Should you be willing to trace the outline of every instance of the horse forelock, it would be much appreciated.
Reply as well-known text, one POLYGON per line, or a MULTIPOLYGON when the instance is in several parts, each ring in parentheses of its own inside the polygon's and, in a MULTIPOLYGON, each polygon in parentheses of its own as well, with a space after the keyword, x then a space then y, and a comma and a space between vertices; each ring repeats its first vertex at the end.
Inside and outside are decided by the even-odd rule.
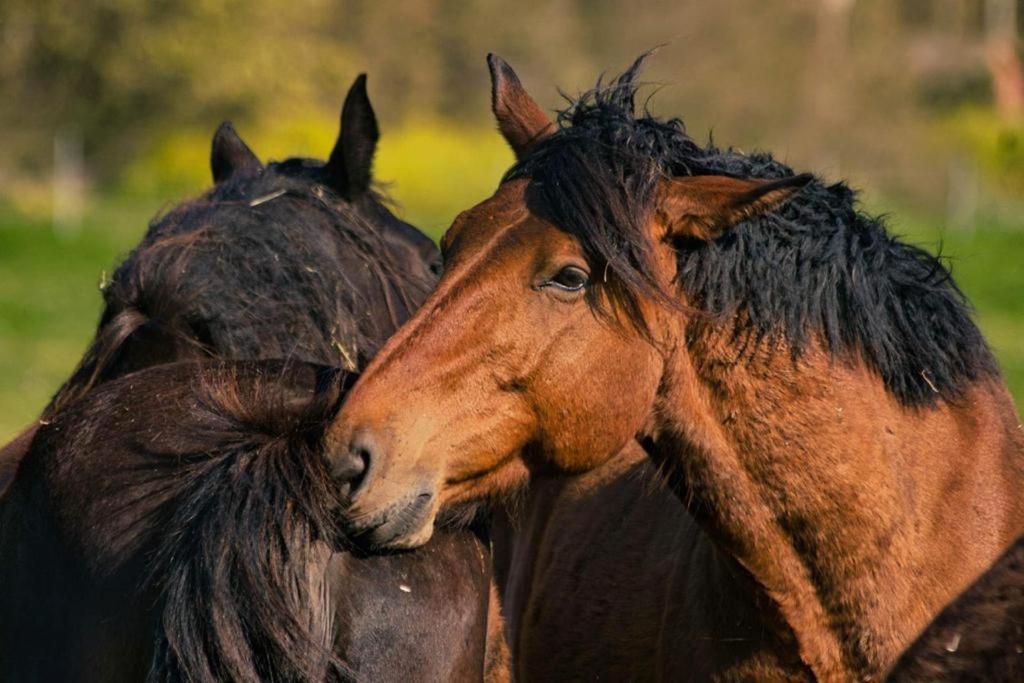
MULTIPOLYGON (((908 405, 933 404, 938 398, 955 399, 974 380, 997 373, 995 361, 972 317, 972 310, 942 260, 889 234, 882 220, 859 211, 855 193, 843 182, 827 185, 815 180, 773 213, 746 220, 714 242, 689 241, 678 245, 678 282, 688 302, 709 315, 733 321, 741 349, 755 349, 763 342, 784 341, 798 358, 815 337, 835 355, 858 354, 901 402, 908 405)), ((536 211, 579 239, 595 270, 605 276, 611 293, 643 332, 639 301, 645 298, 679 304, 679 293, 667 290, 655 276, 655 246, 648 235, 660 180, 676 176, 720 174, 746 178, 777 179, 792 176, 794 170, 765 153, 747 153, 695 143, 679 119, 662 120, 635 105, 643 56, 620 76, 573 99, 558 115, 558 129, 509 170, 504 179, 529 178, 536 211)))

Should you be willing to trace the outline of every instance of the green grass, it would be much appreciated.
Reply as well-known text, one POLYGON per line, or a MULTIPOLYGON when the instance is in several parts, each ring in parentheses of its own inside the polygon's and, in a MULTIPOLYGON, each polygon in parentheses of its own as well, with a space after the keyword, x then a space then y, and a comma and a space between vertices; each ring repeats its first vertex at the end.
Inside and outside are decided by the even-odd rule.
POLYGON ((91 212, 78 234, 66 237, 56 235, 47 221, 31 220, 9 210, 0 210, 0 442, 4 441, 38 413, 81 356, 94 329, 100 308, 99 280, 103 271, 109 271, 118 258, 139 239, 146 224, 146 210, 122 203, 102 202, 91 212))
MULTIPOLYGON (((4 442, 38 414, 54 391, 71 371, 92 335, 100 309, 99 279, 140 239, 149 218, 166 203, 141 197, 135 190, 99 200, 91 206, 77 235, 63 237, 55 234, 47 220, 34 219, 0 203, 0 443, 4 442)), ((488 196, 511 157, 491 131, 470 131, 461 136, 422 124, 385 137, 378 166, 378 176, 394 181, 391 187, 405 217, 437 237, 456 213, 488 196)), ((996 352, 1019 406, 1024 398, 1024 226, 981 225, 975 233, 941 233, 927 222, 898 215, 892 221, 893 230, 933 251, 941 238, 945 255, 951 256, 955 277, 977 308, 979 323, 996 352)), ((166 197, 191 193, 207 181, 198 175, 191 179, 166 182, 166 197)))

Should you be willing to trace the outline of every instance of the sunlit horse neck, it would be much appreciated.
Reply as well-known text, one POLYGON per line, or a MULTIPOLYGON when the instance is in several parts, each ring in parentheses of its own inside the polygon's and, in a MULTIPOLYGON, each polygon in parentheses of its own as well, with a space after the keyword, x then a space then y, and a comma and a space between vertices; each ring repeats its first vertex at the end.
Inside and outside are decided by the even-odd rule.
MULTIPOLYGON (((1022 434, 1013 404, 963 298, 940 261, 889 236, 880 222, 858 212, 850 189, 799 175, 768 157, 700 147, 684 134, 680 123, 634 113, 637 65, 607 87, 585 95, 552 124, 504 62, 492 59, 493 103, 500 128, 520 159, 494 197, 460 216, 444 238, 445 275, 425 305, 382 349, 354 389, 332 434, 341 459, 356 453, 375 464, 352 500, 359 521, 393 517, 408 501, 395 493, 401 487, 433 498, 435 512, 447 504, 486 496, 533 471, 580 471, 596 466, 638 436, 694 517, 748 570, 777 607, 809 670, 821 678, 878 676, 942 606, 991 562, 1022 528, 1022 434)), ((415 509, 402 536, 387 530, 395 545, 414 545, 429 536, 430 515, 415 509)), ((363 522, 363 534, 379 533, 372 523, 363 522)))

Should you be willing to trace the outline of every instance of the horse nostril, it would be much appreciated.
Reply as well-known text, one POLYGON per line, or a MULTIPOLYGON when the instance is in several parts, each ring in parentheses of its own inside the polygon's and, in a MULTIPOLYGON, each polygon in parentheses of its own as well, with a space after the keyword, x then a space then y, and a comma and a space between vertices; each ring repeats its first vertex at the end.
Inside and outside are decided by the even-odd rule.
POLYGON ((351 440, 347 449, 340 454, 333 467, 332 472, 335 479, 339 484, 343 495, 350 498, 355 496, 367 483, 374 463, 376 459, 375 450, 375 445, 372 439, 363 433, 357 435, 351 440))

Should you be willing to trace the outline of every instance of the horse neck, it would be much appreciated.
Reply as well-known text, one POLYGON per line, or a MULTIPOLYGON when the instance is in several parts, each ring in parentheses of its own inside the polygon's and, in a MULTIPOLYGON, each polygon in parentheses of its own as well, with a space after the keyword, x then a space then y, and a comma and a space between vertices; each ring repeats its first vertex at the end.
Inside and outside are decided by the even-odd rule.
POLYGON ((999 379, 979 381, 955 404, 941 401, 934 407, 909 408, 900 404, 860 362, 833 360, 818 347, 794 361, 786 349, 758 354, 748 362, 734 363, 728 340, 708 335, 692 339, 686 352, 670 359, 657 413, 662 416, 651 450, 676 492, 717 541, 746 568, 774 602, 796 636, 801 657, 821 679, 879 676, 944 604, 987 567, 1021 530, 1022 512, 1016 493, 1024 482, 1022 433, 1008 394, 999 379))

